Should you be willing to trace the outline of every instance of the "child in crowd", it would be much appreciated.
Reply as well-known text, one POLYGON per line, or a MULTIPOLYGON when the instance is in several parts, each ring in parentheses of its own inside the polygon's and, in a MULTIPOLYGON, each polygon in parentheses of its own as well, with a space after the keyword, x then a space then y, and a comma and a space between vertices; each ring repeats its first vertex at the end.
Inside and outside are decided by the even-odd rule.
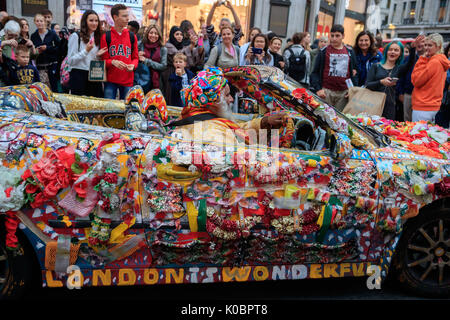
POLYGON ((181 90, 188 87, 190 84, 192 79, 195 76, 190 70, 186 69, 187 63, 187 58, 185 54, 180 52, 176 53, 173 59, 173 64, 175 71, 169 76, 169 80, 171 85, 171 99, 173 106, 184 107, 181 97, 181 90))
POLYGON ((10 79, 11 85, 18 85, 31 84, 35 82, 40 82, 39 72, 30 62, 30 52, 29 48, 25 45, 18 45, 16 48, 16 57, 17 65, 11 68, 10 73, 10 79))

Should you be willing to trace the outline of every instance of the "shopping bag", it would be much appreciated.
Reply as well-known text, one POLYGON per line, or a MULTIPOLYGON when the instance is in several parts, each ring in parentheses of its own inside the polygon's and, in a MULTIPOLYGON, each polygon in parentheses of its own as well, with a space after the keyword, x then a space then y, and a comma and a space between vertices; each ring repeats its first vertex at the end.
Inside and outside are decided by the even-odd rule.
POLYGON ((94 82, 103 82, 107 81, 106 68, 106 63, 104 60, 98 61, 93 59, 90 63, 89 72, 89 76, 88 80, 94 82))
POLYGON ((366 88, 358 87, 350 87, 349 90, 349 101, 345 107, 343 111, 344 114, 350 114, 355 116, 361 113, 365 113, 369 115, 376 115, 381 116, 383 112, 386 98, 386 94, 383 92, 378 92, 370 90, 366 88))

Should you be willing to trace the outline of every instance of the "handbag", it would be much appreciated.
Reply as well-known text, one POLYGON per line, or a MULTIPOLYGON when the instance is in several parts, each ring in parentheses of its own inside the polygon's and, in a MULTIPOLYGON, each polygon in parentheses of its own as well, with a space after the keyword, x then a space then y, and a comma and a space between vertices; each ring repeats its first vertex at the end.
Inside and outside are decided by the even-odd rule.
POLYGON ((107 81, 106 66, 106 62, 103 60, 92 60, 90 63, 88 80, 94 82, 103 82, 107 81))
POLYGON ((134 85, 139 85, 143 88, 144 92, 146 92, 150 90, 151 86, 151 74, 150 70, 148 66, 141 62, 139 62, 138 66, 135 71, 134 76, 134 85))
POLYGON ((361 113, 365 113, 371 115, 375 115, 382 116, 386 99, 386 93, 382 92, 373 91, 366 88, 358 87, 350 87, 349 90, 349 101, 342 112, 345 114, 357 115, 361 113))

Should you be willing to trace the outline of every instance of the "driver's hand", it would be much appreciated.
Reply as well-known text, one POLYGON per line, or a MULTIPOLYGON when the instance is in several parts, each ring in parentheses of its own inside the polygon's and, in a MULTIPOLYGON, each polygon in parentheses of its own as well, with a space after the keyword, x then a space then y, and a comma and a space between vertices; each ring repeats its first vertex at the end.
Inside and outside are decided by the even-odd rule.
POLYGON ((286 120, 286 116, 283 114, 277 114, 275 115, 267 116, 262 119, 261 127, 266 128, 278 129, 279 128, 285 125, 286 120))
POLYGON ((326 94, 324 90, 322 89, 320 90, 318 90, 316 94, 321 98, 324 99, 326 98, 326 94))

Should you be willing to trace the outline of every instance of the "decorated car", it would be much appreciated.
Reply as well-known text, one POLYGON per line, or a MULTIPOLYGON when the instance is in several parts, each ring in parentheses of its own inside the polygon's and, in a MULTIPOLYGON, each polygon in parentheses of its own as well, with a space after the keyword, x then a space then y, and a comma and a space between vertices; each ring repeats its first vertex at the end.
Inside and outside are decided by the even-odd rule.
POLYGON ((205 141, 186 141, 173 134, 172 126, 181 109, 166 106, 158 90, 144 95, 139 88, 132 89, 124 102, 54 94, 41 84, 2 88, 0 92, 0 176, 0 288, 3 299, 19 295, 26 289, 37 267, 44 287, 70 287, 259 281, 357 276, 372 276, 377 285, 391 275, 416 294, 448 295, 450 287, 450 218, 448 198, 450 191, 449 131, 427 123, 400 123, 363 115, 352 117, 343 115, 275 68, 251 66, 227 69, 224 73, 236 98, 234 110, 237 119, 248 120, 269 113, 283 113, 289 117, 286 125, 272 133, 265 144, 223 146, 205 141))

